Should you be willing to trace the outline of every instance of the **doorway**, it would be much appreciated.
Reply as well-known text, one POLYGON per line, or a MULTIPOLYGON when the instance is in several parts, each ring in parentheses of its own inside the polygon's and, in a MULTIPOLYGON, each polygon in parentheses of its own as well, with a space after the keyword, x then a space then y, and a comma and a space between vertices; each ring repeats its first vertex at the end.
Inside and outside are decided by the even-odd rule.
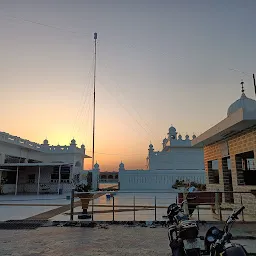
POLYGON ((226 158, 222 158, 222 166, 223 176, 224 190, 225 202, 228 203, 234 203, 233 189, 232 176, 231 166, 230 157, 224 157, 226 158))

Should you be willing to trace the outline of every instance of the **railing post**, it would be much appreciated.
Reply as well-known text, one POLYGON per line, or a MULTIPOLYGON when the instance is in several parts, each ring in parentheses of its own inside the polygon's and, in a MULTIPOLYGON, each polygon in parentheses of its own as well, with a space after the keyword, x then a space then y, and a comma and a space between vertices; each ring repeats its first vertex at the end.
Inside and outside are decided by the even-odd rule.
POLYGON ((134 214, 134 221, 135 223, 135 218, 136 220, 135 215, 135 194, 133 198, 134 214))
POLYGON ((222 220, 222 210, 221 209, 222 207, 220 205, 219 210, 219 216, 221 222, 222 220))
POLYGON ((92 221, 94 221, 94 195, 93 193, 92 204, 92 221))
MULTIPOLYGON (((224 220, 222 218, 222 209, 220 199, 221 198, 220 195, 221 192, 218 192, 219 197, 218 198, 218 203, 219 215, 220 221, 224 220)), ((223 199, 223 196, 221 193, 222 197, 223 199)))
POLYGON ((112 205, 112 213, 113 215, 112 220, 114 223, 115 219, 115 199, 113 195, 112 200, 113 198, 112 205))
POLYGON ((197 204, 197 211, 198 221, 200 221, 199 206, 197 204))
POLYGON ((74 209, 74 199, 75 189, 72 189, 71 193, 71 197, 70 201, 71 199, 70 204, 70 221, 73 221, 74 209))
POLYGON ((157 200, 155 195, 155 221, 157 221, 157 200))
MULTIPOLYGON (((240 192, 240 198, 241 206, 243 206, 243 202, 242 195, 240 192)), ((244 218, 244 210, 242 210, 242 221, 244 222, 245 221, 244 218)))
POLYGON ((183 198, 184 204, 183 205, 184 213, 187 215, 189 215, 188 201, 187 200, 188 193, 185 189, 183 193, 183 198))

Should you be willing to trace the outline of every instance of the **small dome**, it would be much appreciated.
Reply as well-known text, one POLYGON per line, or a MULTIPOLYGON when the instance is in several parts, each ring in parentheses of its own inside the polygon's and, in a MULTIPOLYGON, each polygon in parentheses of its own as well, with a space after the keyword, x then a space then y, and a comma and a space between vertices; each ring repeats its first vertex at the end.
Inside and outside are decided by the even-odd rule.
POLYGON ((72 139, 71 141, 71 145, 76 145, 76 143, 75 139, 72 139))
POLYGON ((150 149, 154 147, 153 146, 151 143, 149 146, 150 149))
POLYGON ((182 139, 182 135, 180 134, 179 133, 178 139, 182 140, 180 139, 182 139))
POLYGON ((44 145, 49 145, 49 143, 47 139, 46 138, 43 142, 44 145))
POLYGON ((242 108, 244 110, 248 112, 251 112, 256 111, 256 101, 252 99, 248 98, 247 97, 244 92, 243 92, 240 98, 230 105, 227 112, 227 116, 229 116, 233 113, 235 113, 238 109, 242 108))
POLYGON ((96 162, 94 166, 94 168, 97 168, 95 169, 99 168, 99 164, 96 162))
POLYGON ((194 140, 196 137, 195 133, 192 137, 194 140))
POLYGON ((120 168, 124 168, 124 164, 121 162, 119 165, 120 168))
POLYGON ((189 135, 187 135, 185 137, 187 141, 189 139, 189 135))
POLYGON ((85 145, 83 143, 81 146, 82 149, 85 149, 85 145))
POLYGON ((176 133, 176 128, 172 126, 169 128, 169 133, 176 133))

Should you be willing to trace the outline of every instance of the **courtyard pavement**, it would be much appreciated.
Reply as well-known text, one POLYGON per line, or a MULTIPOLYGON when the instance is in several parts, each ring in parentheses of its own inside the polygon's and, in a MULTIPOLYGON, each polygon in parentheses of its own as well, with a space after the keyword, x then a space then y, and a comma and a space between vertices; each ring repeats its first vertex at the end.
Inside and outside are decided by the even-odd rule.
MULTIPOLYGON (((70 211, 70 200, 67 200, 67 194, 63 195, 6 195, 0 196, 0 221, 24 219, 30 218, 31 219, 47 219, 61 221, 66 221, 70 219, 69 213, 70 211)), ((166 208, 159 208, 156 212, 157 220, 165 220, 163 217, 166 213, 168 206, 176 201, 176 193, 171 192, 169 193, 125 193, 118 192, 115 196, 115 206, 114 208, 115 212, 114 217, 116 221, 133 221, 134 219, 133 207, 134 203, 134 195, 135 197, 135 202, 136 206, 154 206, 156 197, 157 206, 164 207, 166 208)), ((98 212, 94 214, 94 221, 113 221, 113 216, 112 210, 113 208, 113 199, 107 200, 105 195, 95 198, 93 210, 98 212), (99 205, 103 205, 106 207, 99 207, 99 205)), ((144 220, 147 221, 151 221, 155 219, 155 212, 153 208, 151 209, 145 209, 134 212, 136 221, 144 220)), ((208 221, 218 221, 218 216, 212 214, 210 210, 200 209, 198 214, 197 209, 193 215, 193 219, 198 219, 208 221)), ((244 217, 245 221, 252 220, 256 220, 256 216, 249 216, 245 215, 244 217)), ((226 219, 231 212, 229 211, 222 211, 223 220, 226 219)), ((78 214, 82 210, 78 203, 76 203, 77 207, 73 210, 78 214)), ((88 211, 92 212, 92 203, 91 201, 88 211)), ((78 220, 78 215, 74 215, 74 220, 78 220)), ((77 197, 75 201, 80 201, 77 197)), ((238 217, 242 220, 242 215, 238 217)))
MULTIPOLYGON (((7 256, 7 255, 18 256, 74 256, 72 255, 81 256, 138 256, 136 255, 145 256, 164 256, 171 255, 168 246, 167 229, 162 227, 151 228, 147 227, 130 227, 115 225, 110 225, 105 228, 99 227, 92 228, 70 227, 46 227, 33 230, 0 230, 0 255, 7 256)), ((256 224, 235 224, 233 230, 233 235, 243 235, 247 234, 256 236, 256 224)), ((239 240, 235 241, 244 245, 248 252, 252 253, 256 253, 256 240, 250 240, 239 240)), ((199 229, 202 236, 205 232, 210 225, 206 225, 199 229)))

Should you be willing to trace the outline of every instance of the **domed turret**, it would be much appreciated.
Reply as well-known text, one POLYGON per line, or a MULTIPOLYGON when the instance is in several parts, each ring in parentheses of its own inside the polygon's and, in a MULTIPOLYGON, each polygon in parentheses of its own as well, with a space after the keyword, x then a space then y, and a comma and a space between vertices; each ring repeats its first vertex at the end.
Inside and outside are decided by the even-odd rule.
POLYGON ((196 137, 196 135, 194 133, 192 137, 194 140, 196 137))
POLYGON ((76 140, 74 139, 72 139, 70 145, 76 145, 76 140))
POLYGON ((94 169, 99 169, 99 164, 96 162, 94 165, 94 169))
POLYGON ((244 92, 243 82, 241 82, 242 86, 242 94, 240 98, 230 105, 227 112, 227 116, 229 116, 237 111, 237 110, 241 108, 245 111, 248 112, 252 112, 256 111, 256 101, 252 99, 248 98, 247 97, 244 92))
POLYGON ((177 135, 176 128, 172 126, 169 128, 169 133, 168 134, 170 139, 176 139, 177 137, 177 135))
POLYGON ((49 145, 49 143, 47 139, 46 138, 43 142, 43 145, 49 145))
POLYGON ((189 140, 189 135, 188 134, 185 136, 186 140, 189 140))
POLYGON ((121 160, 121 163, 119 165, 119 171, 124 171, 125 169, 123 162, 121 160))
POLYGON ((168 141, 168 139, 166 138, 163 139, 163 144, 167 143, 168 141))
POLYGON ((183 135, 179 134, 178 139, 181 140, 182 140, 182 136, 183 135))
POLYGON ((122 169, 124 168, 124 163, 123 165, 122 160, 120 164, 119 163, 119 168, 123 168, 122 169))
POLYGON ((85 149, 85 145, 83 143, 81 146, 81 149, 85 149))
POLYGON ((153 145, 150 143, 148 151, 149 151, 149 154, 152 154, 154 151, 153 145))

